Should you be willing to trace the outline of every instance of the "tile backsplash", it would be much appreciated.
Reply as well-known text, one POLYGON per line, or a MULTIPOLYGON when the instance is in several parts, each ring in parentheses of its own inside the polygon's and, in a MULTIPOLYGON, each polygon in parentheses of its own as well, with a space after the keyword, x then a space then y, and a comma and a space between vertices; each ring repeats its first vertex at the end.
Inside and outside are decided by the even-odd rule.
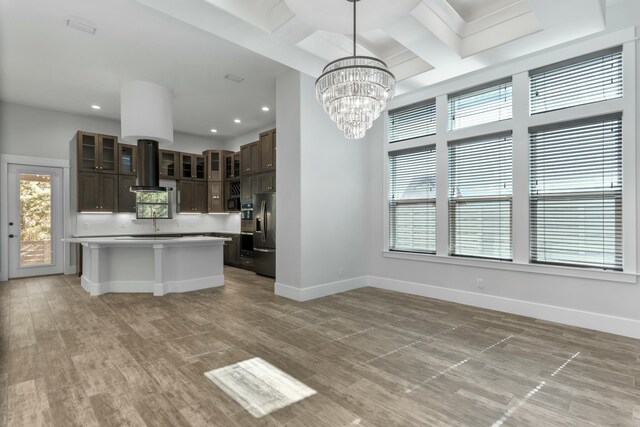
MULTIPOLYGON (((152 220, 137 220, 134 213, 98 214, 76 214, 76 229, 75 236, 94 236, 117 235, 148 234, 154 233, 152 220)), ((173 219, 157 219, 157 233, 209 233, 213 232, 230 233, 240 233, 240 213, 230 213, 228 214, 174 214, 173 219)))

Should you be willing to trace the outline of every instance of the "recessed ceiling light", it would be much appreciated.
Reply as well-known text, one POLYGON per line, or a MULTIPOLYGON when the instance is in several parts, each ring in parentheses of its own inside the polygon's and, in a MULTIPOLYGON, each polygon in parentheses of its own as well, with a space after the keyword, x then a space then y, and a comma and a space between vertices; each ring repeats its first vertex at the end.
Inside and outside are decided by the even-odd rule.
POLYGON ((66 25, 71 28, 85 32, 92 35, 96 33, 96 27, 73 18, 67 18, 66 21, 66 25))
POLYGON ((210 132, 213 133, 217 133, 218 132, 217 129, 210 129, 210 132))
POLYGON ((99 110, 102 108, 98 105, 92 105, 91 108, 95 110, 99 110))
POLYGON ((267 106, 263 106, 262 109, 262 111, 266 111, 264 112, 270 111, 270 108, 267 106))
POLYGON ((238 124, 241 123, 241 120, 236 118, 235 120, 234 118, 234 122, 238 124))

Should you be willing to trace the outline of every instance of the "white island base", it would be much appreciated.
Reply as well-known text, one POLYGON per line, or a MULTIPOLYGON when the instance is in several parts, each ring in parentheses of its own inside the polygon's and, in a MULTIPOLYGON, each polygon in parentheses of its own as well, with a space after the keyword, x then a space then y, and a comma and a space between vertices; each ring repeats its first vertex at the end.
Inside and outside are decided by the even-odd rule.
POLYGON ((79 238, 65 239, 66 242, 83 243, 83 274, 81 280, 82 287, 93 296, 101 295, 109 292, 132 293, 153 293, 156 297, 171 293, 194 291, 224 285, 223 252, 224 238, 205 237, 162 238, 109 237, 107 238, 79 238))

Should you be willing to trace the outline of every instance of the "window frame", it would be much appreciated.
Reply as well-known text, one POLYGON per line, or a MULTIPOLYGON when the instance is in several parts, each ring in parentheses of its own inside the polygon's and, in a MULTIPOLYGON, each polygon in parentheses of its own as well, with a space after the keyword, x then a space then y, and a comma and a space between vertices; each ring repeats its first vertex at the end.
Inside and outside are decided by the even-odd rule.
MULTIPOLYGON (((382 256, 386 258, 534 273, 626 283, 636 283, 637 260, 636 239, 636 150, 637 126, 635 122, 636 110, 636 55, 635 30, 628 28, 609 35, 578 42, 514 61, 508 64, 467 75, 463 79, 435 84, 392 101, 390 108, 397 108, 435 97, 437 130, 435 135, 391 144, 383 137, 381 165, 384 179, 383 196, 380 201, 383 236, 382 256), (623 272, 584 267, 571 267, 531 263, 529 259, 529 220, 528 129, 532 127, 621 112, 623 120, 623 230, 623 272), (448 225, 447 180, 448 174, 446 148, 448 141, 472 137, 479 134, 513 131, 513 261, 448 256, 448 225), (437 149, 437 250, 435 255, 427 254, 389 251, 388 175, 386 168, 389 153, 394 151, 436 143, 437 149), (531 115, 529 108, 529 71, 546 66, 622 45, 624 86, 621 98, 531 115), (448 126, 448 93, 454 93, 460 89, 477 86, 509 77, 513 79, 513 119, 449 131, 448 126)), ((387 135, 386 120, 382 120, 383 135, 387 135)))
POLYGON ((447 152, 449 164, 451 164, 451 147, 459 145, 488 142, 489 141, 507 137, 511 146, 511 157, 510 161, 511 175, 511 194, 507 195, 489 196, 451 197, 451 168, 448 168, 448 186, 447 190, 448 201, 449 243, 448 256, 499 260, 502 261, 513 261, 513 153, 513 136, 511 132, 502 133, 483 135, 462 140, 448 141, 447 146, 447 152), (457 222, 457 216, 454 207, 459 204, 479 204, 485 202, 509 202, 509 240, 511 257, 505 258, 477 255, 459 253, 455 253, 454 249, 456 245, 454 226, 457 222))
MULTIPOLYGON (((388 224, 387 228, 388 232, 387 247, 390 251, 399 252, 431 254, 435 254, 436 250, 430 251, 412 251, 404 249, 400 249, 392 248, 391 245, 392 236, 393 232, 391 227, 392 219, 394 215, 392 211, 392 206, 405 205, 403 206, 416 205, 432 205, 436 211, 437 207, 437 188, 436 191, 436 197, 413 199, 393 199, 388 195, 387 199, 388 224)), ((435 145, 426 145, 421 147, 407 150, 398 150, 390 154, 387 158, 387 172, 392 168, 389 166, 392 157, 404 154, 409 154, 417 152, 433 152, 434 158, 436 154, 436 149, 435 145)), ((435 235, 434 248, 437 246, 437 217, 435 221, 434 237, 435 235)), ((387 190, 389 193, 391 186, 391 181, 392 177, 388 173, 389 180, 388 181, 387 190)))

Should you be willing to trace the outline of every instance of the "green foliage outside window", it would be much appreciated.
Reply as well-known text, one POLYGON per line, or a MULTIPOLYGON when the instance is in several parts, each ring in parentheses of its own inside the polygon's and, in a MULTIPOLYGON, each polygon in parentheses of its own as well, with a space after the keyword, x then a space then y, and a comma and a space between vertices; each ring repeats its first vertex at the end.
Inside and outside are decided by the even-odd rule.
POLYGON ((136 215, 138 219, 151 219, 155 218, 162 219, 166 219, 171 218, 171 214, 170 197, 169 192, 138 192, 136 195, 136 215))

